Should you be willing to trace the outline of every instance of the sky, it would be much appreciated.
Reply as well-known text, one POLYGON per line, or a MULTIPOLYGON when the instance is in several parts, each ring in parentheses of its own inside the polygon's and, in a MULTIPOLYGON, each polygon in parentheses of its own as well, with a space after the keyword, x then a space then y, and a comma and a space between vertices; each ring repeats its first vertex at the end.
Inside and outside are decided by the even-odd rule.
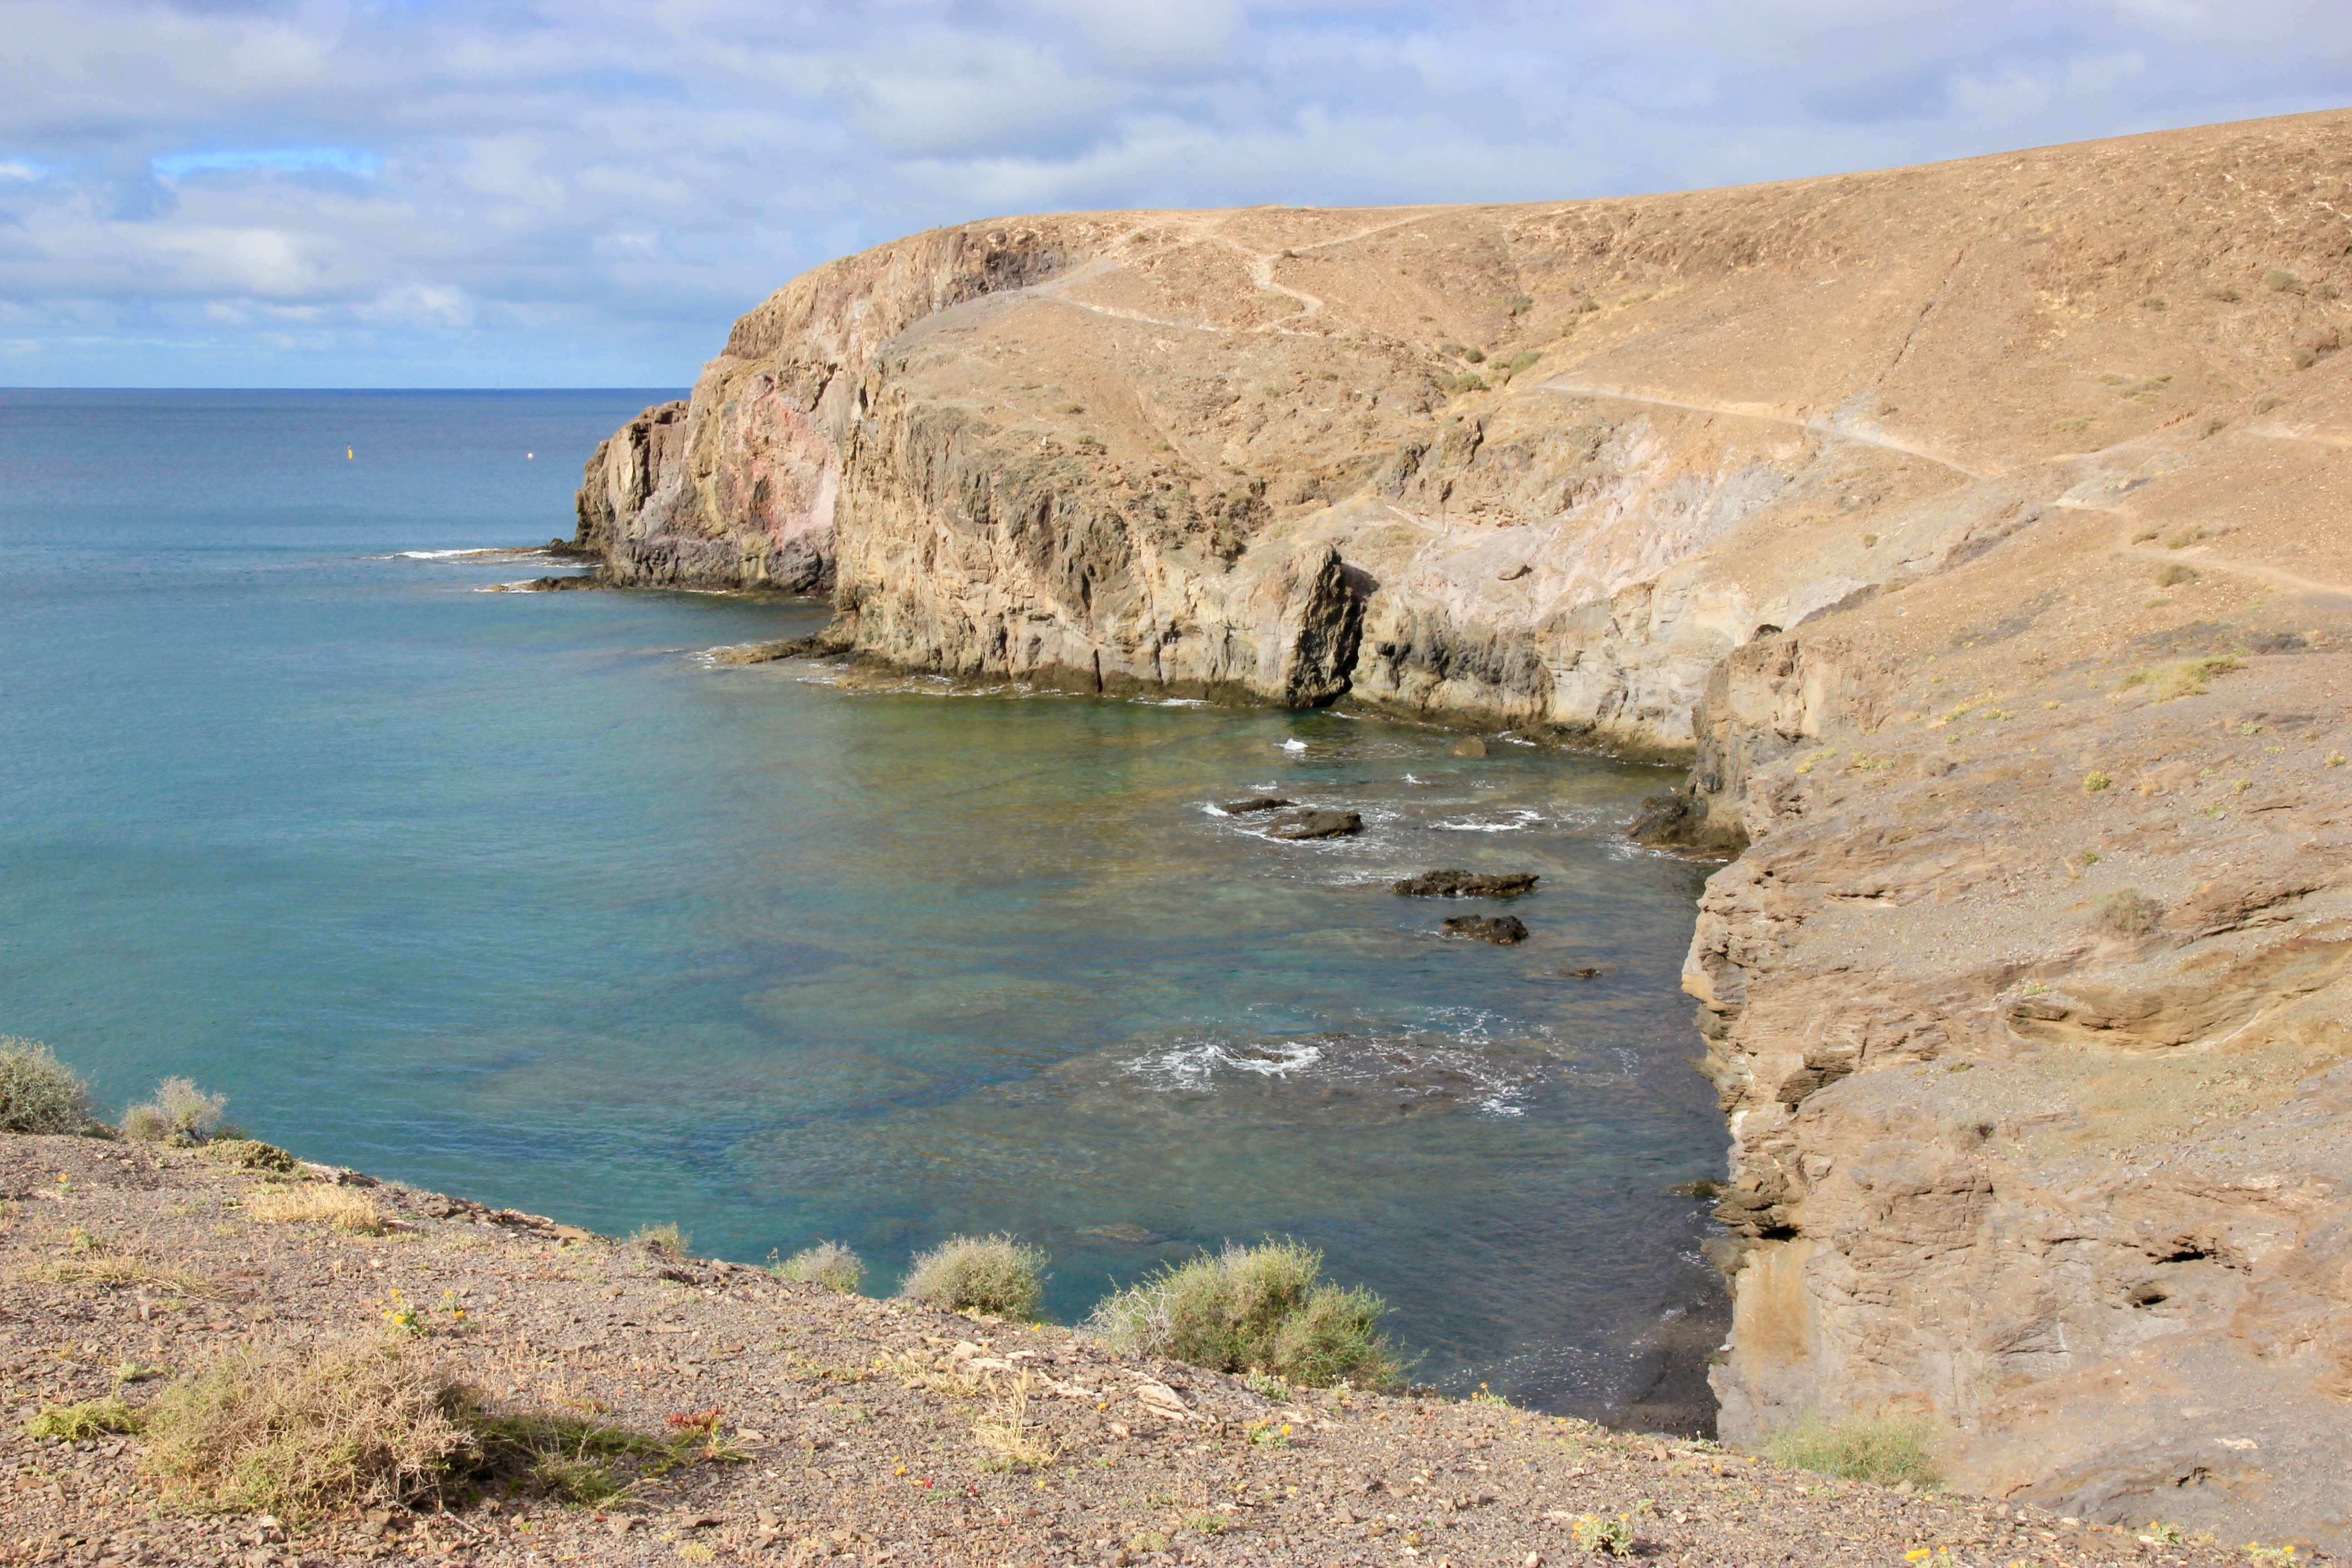
POLYGON ((738 316, 807 266, 925 227, 999 215, 1101 208, 1564 199, 1707 186, 1911 163, 2128 132, 2352 105, 2352 6, 2344 0, 1596 0, 1592 3, 1123 0, 0 0, 0 384, 192 386, 684 386, 738 316))

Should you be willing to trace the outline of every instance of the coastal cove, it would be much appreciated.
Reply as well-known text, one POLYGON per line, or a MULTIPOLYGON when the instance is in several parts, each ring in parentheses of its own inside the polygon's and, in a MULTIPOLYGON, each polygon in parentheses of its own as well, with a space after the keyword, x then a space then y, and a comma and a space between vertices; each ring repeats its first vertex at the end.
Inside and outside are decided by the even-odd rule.
POLYGON ((1722 1173, 1725 1130, 1677 987, 1706 866, 1629 845, 1622 826, 1679 773, 1507 742, 1459 758, 1453 732, 1359 715, 1058 696, 915 679, 856 679, 821 660, 714 668, 707 649, 815 632, 830 614, 819 599, 678 592, 485 593, 570 565, 456 553, 565 533, 580 458, 659 393, 497 394, 0 394, 0 540, 13 602, 0 640, 13 670, 0 773, 0 1031, 44 1038, 89 1073, 109 1108, 179 1072, 226 1093, 247 1131, 317 1158, 614 1233, 676 1221, 703 1254, 749 1262, 833 1237, 864 1252, 885 1289, 909 1254, 955 1231, 1014 1231, 1054 1255, 1047 1311, 1072 1322, 1113 1285, 1219 1241, 1286 1234, 1326 1250, 1328 1272, 1386 1295, 1419 1380, 1461 1394, 1485 1384, 1534 1408, 1696 1431, 1711 1418, 1699 1363, 1722 1335, 1721 1287, 1698 1248, 1712 1222, 1674 1185, 1722 1173), (1216 805, 1259 792, 1362 814, 1362 836, 1286 845, 1216 805), (1448 866, 1540 873, 1538 892, 1508 904, 1395 897, 1392 879, 1448 866), (1510 948, 1444 937, 1443 918, 1509 910, 1532 934, 1510 948))

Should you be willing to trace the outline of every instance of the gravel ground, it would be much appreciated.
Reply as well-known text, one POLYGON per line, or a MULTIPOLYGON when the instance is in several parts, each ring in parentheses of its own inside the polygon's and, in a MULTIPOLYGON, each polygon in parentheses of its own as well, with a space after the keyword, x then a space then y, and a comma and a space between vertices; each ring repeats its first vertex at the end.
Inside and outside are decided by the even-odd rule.
POLYGON ((0 1562, 323 1564, 376 1560, 490 1564, 755 1562, 928 1564, 1202 1563, 1510 1565, 1579 1563, 1578 1516, 1623 1517, 1641 1561, 1710 1564, 2244 1563, 2216 1545, 2162 1545, 1991 1502, 1838 1482, 1696 1443, 1627 1434, 1475 1401, 1328 1393, 1267 1398, 1231 1378, 1163 1362, 1120 1359, 1087 1336, 835 1295, 737 1264, 673 1258, 555 1223, 307 1165, 289 1178, 230 1167, 215 1153, 81 1139, 0 1136, 0 1562), (43 1407, 107 1396, 125 1362, 163 1373, 121 1389, 131 1405, 237 1346, 280 1355, 391 1332, 385 1312, 417 1308, 412 1352, 437 1358, 504 1407, 562 1411, 658 1437, 677 1430, 668 1418, 717 1411, 715 1446, 597 1508, 498 1498, 456 1510, 352 1511, 292 1532, 276 1520, 164 1508, 133 1436, 73 1443, 26 1436, 24 1422, 43 1407), (316 1222, 257 1223, 247 1200, 288 1185, 371 1199, 391 1225, 383 1235, 350 1235, 316 1222), (1008 1466, 980 1434, 1015 1426, 1045 1461, 1008 1466))

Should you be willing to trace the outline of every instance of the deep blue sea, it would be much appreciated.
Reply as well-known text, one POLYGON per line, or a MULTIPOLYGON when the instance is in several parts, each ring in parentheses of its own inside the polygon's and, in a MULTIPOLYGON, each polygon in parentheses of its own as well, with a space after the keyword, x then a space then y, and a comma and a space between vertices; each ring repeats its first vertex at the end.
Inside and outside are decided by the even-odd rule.
POLYGON ((1720 1310, 1697 1247, 1706 1221, 1671 1184, 1720 1173, 1726 1140, 1676 979, 1703 868, 1628 847, 1618 828, 1667 773, 1514 743, 1458 759, 1452 733, 1344 717, 853 682, 818 663, 712 668, 703 649, 814 629, 822 604, 686 593, 486 593, 562 566, 446 554, 568 536, 580 467, 596 441, 665 391, 551 393, 0 393, 0 1032, 48 1041, 116 1108, 175 1073, 227 1094, 245 1130, 316 1158, 613 1232, 675 1220, 701 1252, 756 1262, 826 1237, 856 1247, 887 1292, 910 1252, 954 1232, 1013 1231, 1052 1252, 1051 1313, 1074 1321, 1115 1283, 1223 1239, 1291 1235, 1326 1249, 1330 1272, 1381 1291, 1425 1381, 1594 1415, 1637 1397, 1658 1375, 1661 1337, 1720 1310), (1444 939, 1438 921, 1462 905, 1393 897, 1388 879, 1437 865, 1541 871, 1520 948, 1444 939), (1279 845, 1213 804, 1258 790, 1362 811, 1370 831, 1326 844, 1279 845))

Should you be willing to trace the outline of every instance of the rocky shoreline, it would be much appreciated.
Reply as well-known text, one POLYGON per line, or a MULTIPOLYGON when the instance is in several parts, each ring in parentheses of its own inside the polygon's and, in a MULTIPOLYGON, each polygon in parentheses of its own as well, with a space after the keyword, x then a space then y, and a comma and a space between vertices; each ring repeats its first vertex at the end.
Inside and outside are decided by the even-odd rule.
POLYGON ((1717 1564, 1854 1563, 2220 1564, 2243 1556, 2214 1542, 2171 1544, 2030 1508, 1831 1480, 1698 1443, 1619 1434, 1490 1402, 1285 1388, 1119 1355, 1082 1334, 855 1297, 649 1242, 620 1242, 551 1220, 287 1159, 79 1137, 0 1134, 0 1461, 11 1486, 0 1562, 264 1567, 406 1561, 476 1565, 744 1562, 798 1564, 1475 1563, 1542 1567, 1589 1559, 1588 1538, 1654 1563, 1717 1564), (570 1504, 527 1489, 296 1518, 203 1511, 162 1498, 139 1431, 42 1437, 26 1431, 42 1412, 115 1399, 135 1412, 223 1362, 284 1371, 385 1344, 465 1383, 509 1421, 564 1417, 657 1458, 616 1492, 570 1504), (1009 1422, 1023 1457, 1005 1458, 1009 1422))
POLYGON ((2352 377, 2345 368, 2352 115, 2332 112, 1731 191, 1510 206, 1069 215, 942 228, 815 269, 744 316, 687 402, 647 411, 589 464, 576 542, 614 583, 784 586, 832 595, 829 647, 944 676, 1299 705, 1340 704, 1692 764, 1643 825, 1651 840, 1736 858, 1708 883, 1685 974, 1736 1151, 1725 1205, 1736 1326, 1717 1382, 1726 1437, 1745 1446, 1816 1413, 1914 1411, 1944 1425, 1967 1487, 2119 1520, 2158 1501, 2214 1531, 2288 1532, 2352 1550, 2337 1452, 2352 1410, 2352 1186, 2345 1089, 2352 1068, 2352 778, 2346 638, 2352 636, 2352 377))

